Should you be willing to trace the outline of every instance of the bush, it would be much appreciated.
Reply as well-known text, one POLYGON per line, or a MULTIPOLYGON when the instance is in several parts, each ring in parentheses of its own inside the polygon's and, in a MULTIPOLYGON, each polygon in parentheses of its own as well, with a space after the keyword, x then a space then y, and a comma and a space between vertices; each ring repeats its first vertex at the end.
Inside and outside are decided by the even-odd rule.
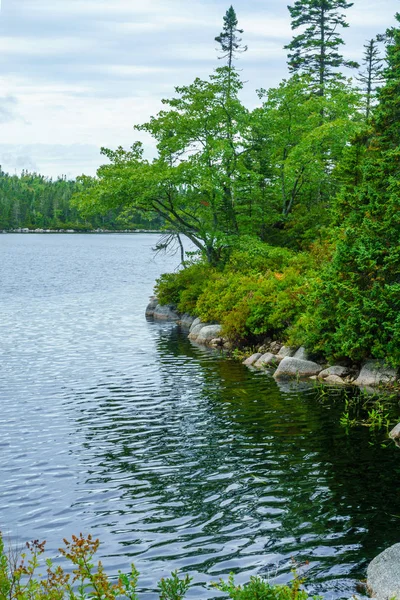
MULTIPOLYGON (((3 538, 0 531, 0 600, 114 600, 121 599, 138 600, 137 586, 139 574, 132 564, 129 576, 119 572, 118 582, 112 584, 99 560, 96 566, 93 559, 101 543, 90 536, 72 536, 72 541, 64 540, 64 547, 59 550, 63 558, 73 565, 72 574, 66 573, 62 566, 55 567, 50 559, 45 560, 46 576, 37 573, 45 547, 45 542, 34 541, 26 544, 26 552, 19 553, 11 551, 7 554, 5 550, 3 538)), ((300 582, 296 577, 292 586, 274 586, 259 578, 253 576, 246 587, 235 586, 232 574, 226 584, 222 580, 214 586, 234 600, 307 600, 308 596, 306 592, 300 590, 300 582)), ((169 578, 161 579, 158 585, 159 600, 183 600, 190 587, 192 578, 187 575, 180 579, 177 572, 173 572, 169 578)))

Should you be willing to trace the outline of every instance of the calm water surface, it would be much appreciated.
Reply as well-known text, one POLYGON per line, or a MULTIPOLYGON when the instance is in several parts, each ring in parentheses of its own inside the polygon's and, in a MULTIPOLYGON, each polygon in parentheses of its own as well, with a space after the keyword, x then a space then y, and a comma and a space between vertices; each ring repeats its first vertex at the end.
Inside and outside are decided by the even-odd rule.
POLYGON ((82 531, 102 538, 101 555, 107 568, 113 575, 133 561, 139 570, 145 598, 152 598, 157 579, 175 569, 191 572, 196 584, 190 598, 213 598, 208 583, 233 571, 241 583, 258 573, 283 583, 290 578, 291 559, 308 562, 309 590, 333 599, 351 596, 369 561, 383 548, 400 541, 400 451, 371 442, 371 434, 364 428, 347 435, 338 423, 342 403, 333 395, 321 402, 310 387, 278 386, 269 375, 251 372, 239 364, 191 344, 174 324, 146 322, 143 313, 157 275, 177 266, 177 257, 154 257, 151 250, 157 238, 151 235, 0 235, 0 528, 18 543, 34 538, 48 539, 47 548, 56 551, 62 538, 82 531))

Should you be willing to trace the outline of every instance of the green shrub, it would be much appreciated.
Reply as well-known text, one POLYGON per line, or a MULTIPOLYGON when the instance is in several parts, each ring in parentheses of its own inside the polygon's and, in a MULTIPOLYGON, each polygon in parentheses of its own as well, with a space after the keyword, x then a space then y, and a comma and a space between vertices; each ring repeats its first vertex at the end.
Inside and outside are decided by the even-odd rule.
MULTIPOLYGON (((133 564, 128 575, 119 572, 117 583, 112 583, 105 572, 101 561, 94 563, 94 557, 101 543, 90 536, 72 536, 72 541, 64 540, 64 546, 59 551, 62 557, 73 565, 72 574, 65 572, 62 566, 54 566, 51 560, 47 559, 43 565, 41 559, 45 549, 45 542, 34 541, 26 544, 26 550, 20 553, 10 550, 7 554, 3 538, 0 531, 0 600, 139 600, 137 588, 139 575, 133 564), (45 567, 46 575, 38 574, 38 569, 45 567)), ((259 577, 252 577, 247 586, 236 586, 232 574, 226 582, 221 581, 214 586, 234 600, 308 600, 308 594, 300 589, 301 581, 296 576, 291 586, 272 585, 259 577)), ((183 578, 179 577, 174 571, 169 578, 161 579, 158 585, 159 600, 183 600, 191 585, 192 578, 188 575, 183 578)))
MULTIPOLYGON (((219 590, 227 594, 233 600, 308 600, 309 597, 306 591, 300 589, 302 581, 296 577, 291 585, 273 585, 260 577, 255 576, 251 577, 249 583, 244 586, 236 585, 232 574, 227 582, 221 581, 214 586, 219 590)), ((320 597, 314 595, 314 600, 320 600, 320 597)))

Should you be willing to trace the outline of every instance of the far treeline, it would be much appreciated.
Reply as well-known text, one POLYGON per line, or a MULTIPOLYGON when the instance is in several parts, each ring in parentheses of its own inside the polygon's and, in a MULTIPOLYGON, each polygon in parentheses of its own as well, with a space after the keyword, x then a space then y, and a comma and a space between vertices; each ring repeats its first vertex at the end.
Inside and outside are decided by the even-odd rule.
POLYGON ((4 173, 0 168, 0 230, 12 230, 21 228, 61 230, 72 229, 80 231, 86 231, 100 228, 110 230, 147 228, 152 229, 160 229, 164 221, 156 215, 143 215, 137 210, 133 216, 131 211, 126 215, 123 208, 114 208, 107 211, 91 215, 90 219, 82 216, 70 200, 82 186, 63 177, 53 180, 38 174, 23 171, 20 176, 4 173))
POLYGON ((197 78, 189 85, 177 87, 175 97, 163 101, 164 109, 136 129, 153 135, 159 152, 153 161, 145 160, 141 143, 135 142, 129 150, 101 150, 110 162, 98 170, 97 178, 80 178, 77 205, 87 216, 122 209, 162 217, 175 238, 184 233, 199 251, 197 257, 187 262, 178 273, 163 275, 156 286, 159 299, 205 320, 221 322, 225 335, 239 343, 251 344, 269 337, 309 348, 329 358, 359 361, 370 355, 400 365, 400 25, 366 42, 361 66, 343 57, 341 30, 347 28, 346 11, 352 4, 343 0, 296 0, 289 9, 294 36, 287 46, 290 77, 275 88, 258 90, 260 105, 251 111, 240 101, 243 78, 234 63, 240 53, 246 52, 234 7, 230 7, 224 18, 222 32, 215 38, 220 47, 221 65, 205 80, 197 78), (346 79, 343 69, 354 70, 354 80, 346 79))

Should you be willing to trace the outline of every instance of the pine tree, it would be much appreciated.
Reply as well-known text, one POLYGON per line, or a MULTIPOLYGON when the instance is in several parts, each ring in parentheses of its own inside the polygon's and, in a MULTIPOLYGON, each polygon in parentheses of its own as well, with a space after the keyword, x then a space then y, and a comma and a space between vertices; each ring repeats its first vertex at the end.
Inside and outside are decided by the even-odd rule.
MULTIPOLYGON (((332 263, 321 277, 321 283, 311 319, 314 341, 310 338, 309 343, 337 356, 349 356, 355 359, 362 359, 371 356, 378 358, 388 358, 396 367, 400 365, 400 138, 399 130, 400 116, 400 26, 388 31, 387 66, 384 73, 386 83, 378 92, 378 104, 366 129, 349 149, 350 165, 348 181, 338 199, 337 210, 337 228, 334 233, 338 242, 332 263), (354 160, 355 153, 360 156, 361 160, 354 160), (354 186, 355 179, 359 184, 354 186)), ((400 24, 400 13, 396 17, 400 24)))
POLYGON ((221 59, 228 59, 228 66, 231 70, 233 66, 233 60, 236 58, 235 53, 244 53, 248 47, 241 44, 242 40, 237 34, 243 34, 243 30, 237 28, 238 20, 233 6, 230 6, 223 19, 224 20, 223 31, 215 39, 221 46, 222 55, 218 57, 221 59))
POLYGON ((366 118, 369 118, 372 104, 376 87, 378 84, 383 82, 383 58, 380 57, 378 43, 378 39, 371 39, 364 45, 365 51, 362 63, 365 68, 359 75, 357 79, 363 84, 366 95, 366 118))
POLYGON ((324 95, 324 89, 327 81, 335 77, 335 70, 343 66, 353 68, 359 67, 355 61, 347 61, 339 51, 339 47, 345 43, 337 31, 339 27, 347 28, 348 24, 341 10, 350 8, 353 4, 344 0, 295 0, 294 5, 288 7, 292 21, 292 30, 303 29, 302 33, 296 35, 290 43, 284 48, 289 50, 288 57, 288 62, 290 73, 301 72, 310 74, 317 87, 319 95, 324 95))

